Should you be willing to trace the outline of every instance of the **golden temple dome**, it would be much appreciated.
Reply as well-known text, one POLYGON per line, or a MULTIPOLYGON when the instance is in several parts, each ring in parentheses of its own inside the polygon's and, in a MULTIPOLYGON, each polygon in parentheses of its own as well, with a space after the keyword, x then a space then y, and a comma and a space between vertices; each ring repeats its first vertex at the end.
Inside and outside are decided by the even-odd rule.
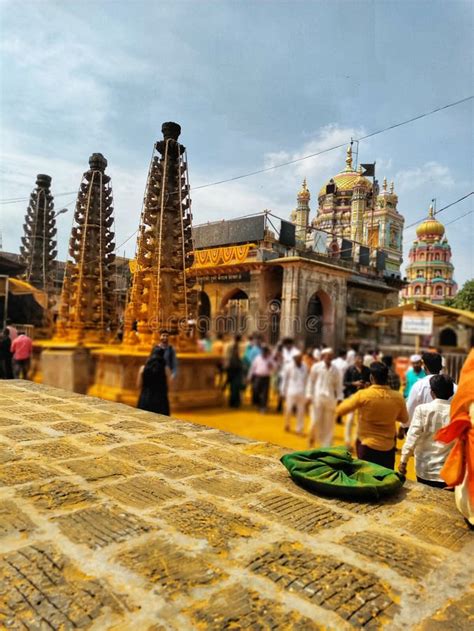
MULTIPOLYGON (((352 191, 356 182, 359 186, 363 183, 367 188, 371 188, 372 186, 371 182, 362 175, 360 167, 358 171, 354 169, 352 163, 352 149, 350 145, 349 146, 346 153, 346 166, 345 170, 331 178, 331 183, 335 183, 337 187, 337 191, 352 191)), ((319 190, 319 196, 322 196, 326 194, 326 186, 330 183, 328 182, 319 190)))
POLYGON ((302 187, 297 196, 298 201, 309 201, 310 199, 310 192, 307 187, 306 177, 303 181, 302 187))
POLYGON ((445 229, 442 223, 435 219, 434 214, 433 206, 431 205, 429 209, 429 218, 425 220, 417 227, 416 232, 418 238, 425 236, 437 236, 441 237, 444 235, 445 229))

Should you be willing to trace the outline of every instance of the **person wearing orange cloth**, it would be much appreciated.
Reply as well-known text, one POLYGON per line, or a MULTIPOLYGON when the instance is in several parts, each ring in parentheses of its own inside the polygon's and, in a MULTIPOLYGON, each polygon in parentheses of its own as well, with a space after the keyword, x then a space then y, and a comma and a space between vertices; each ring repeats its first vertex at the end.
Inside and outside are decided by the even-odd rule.
POLYGON ((474 349, 472 349, 462 369, 457 391, 451 402, 451 423, 437 432, 435 440, 446 443, 456 441, 450 453, 440 474, 448 486, 455 486, 455 497, 456 505, 471 529, 474 529, 474 349))

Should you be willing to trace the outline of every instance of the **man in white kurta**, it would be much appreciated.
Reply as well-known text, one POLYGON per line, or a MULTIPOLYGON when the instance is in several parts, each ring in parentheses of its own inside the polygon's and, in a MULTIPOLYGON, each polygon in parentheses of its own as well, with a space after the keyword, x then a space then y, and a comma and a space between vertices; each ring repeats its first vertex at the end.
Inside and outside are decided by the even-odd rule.
POLYGON ((306 403, 306 386, 308 375, 308 369, 302 360, 302 354, 294 355, 292 362, 284 366, 282 377, 282 392, 285 399, 285 431, 290 431, 290 420, 294 409, 296 409, 296 430, 298 434, 302 434, 304 429, 304 418, 306 403))
POLYGON ((313 448, 316 440, 321 447, 331 447, 333 440, 335 421, 335 411, 338 401, 342 401, 343 397, 341 376, 337 368, 332 365, 333 355, 332 349, 326 347, 321 354, 322 361, 314 365, 311 369, 307 386, 307 398, 312 404, 312 419, 309 437, 309 447, 313 448))

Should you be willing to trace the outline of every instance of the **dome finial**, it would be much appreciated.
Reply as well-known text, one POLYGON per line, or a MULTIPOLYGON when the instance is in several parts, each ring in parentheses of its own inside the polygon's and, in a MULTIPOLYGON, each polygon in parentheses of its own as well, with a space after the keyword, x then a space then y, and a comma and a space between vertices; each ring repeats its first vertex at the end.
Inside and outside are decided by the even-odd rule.
POLYGON ((434 211, 433 204, 430 204, 429 211, 429 217, 432 218, 434 217, 434 211))
POLYGON ((309 201, 310 197, 310 193, 307 187, 307 182, 306 177, 305 177, 302 184, 302 187, 298 194, 298 200, 300 200, 309 201))
POLYGON ((353 170, 352 161, 352 142, 348 147, 346 153, 346 171, 351 171, 353 170))
POLYGON ((383 190, 386 191, 387 191, 387 181, 386 177, 384 177, 383 182, 383 190))

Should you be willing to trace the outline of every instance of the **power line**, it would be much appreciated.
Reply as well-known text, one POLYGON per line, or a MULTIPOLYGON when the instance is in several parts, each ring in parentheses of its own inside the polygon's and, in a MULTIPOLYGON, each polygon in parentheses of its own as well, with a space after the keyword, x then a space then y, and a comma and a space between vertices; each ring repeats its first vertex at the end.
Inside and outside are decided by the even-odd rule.
POLYGON ((446 223, 443 225, 447 226, 470 214, 474 212, 474 210, 469 210, 469 211, 446 223))
MULTIPOLYGON (((256 175, 294 164, 332 151, 346 146, 349 141, 345 142, 319 151, 311 154, 275 165, 225 179, 194 187, 189 190, 193 191, 200 190, 206 188, 256 175)), ((470 96, 448 104, 441 106, 429 111, 369 133, 356 139, 351 138, 352 141, 357 142, 361 141, 421 119, 431 115, 474 99, 474 95, 470 96)), ((13 198, 0 200, 0 204, 18 203, 30 199, 29 198, 13 198)), ((75 194, 75 191, 64 193, 56 193, 55 197, 63 195, 75 194)))
MULTIPOLYGON (((241 179, 273 170, 300 162, 329 152, 347 146, 347 140, 345 142, 300 158, 298 158, 275 165, 244 174, 221 180, 195 187, 191 189, 193 191, 241 179)), ((434 109, 430 111, 416 116, 398 123, 393 124, 382 129, 374 131, 359 138, 351 139, 355 142, 361 141, 385 132, 410 123, 446 109, 450 108, 473 99, 474 95, 434 109)))
MULTIPOLYGON (((448 204, 440 209, 435 211, 434 214, 435 216, 445 210, 453 206, 474 194, 474 191, 472 191, 467 194, 456 200, 448 204)), ((404 228, 404 231, 416 225, 417 225, 427 217, 424 217, 410 224, 404 228)))
MULTIPOLYGON (((18 198, 12 198, 1 200, 0 199, 0 204, 10 204, 23 202, 31 200, 30 199, 29 195, 28 197, 18 198)), ((72 192, 57 193, 52 197, 56 198, 62 196, 68 196, 73 194, 77 194, 77 191, 70 191, 72 192)))

